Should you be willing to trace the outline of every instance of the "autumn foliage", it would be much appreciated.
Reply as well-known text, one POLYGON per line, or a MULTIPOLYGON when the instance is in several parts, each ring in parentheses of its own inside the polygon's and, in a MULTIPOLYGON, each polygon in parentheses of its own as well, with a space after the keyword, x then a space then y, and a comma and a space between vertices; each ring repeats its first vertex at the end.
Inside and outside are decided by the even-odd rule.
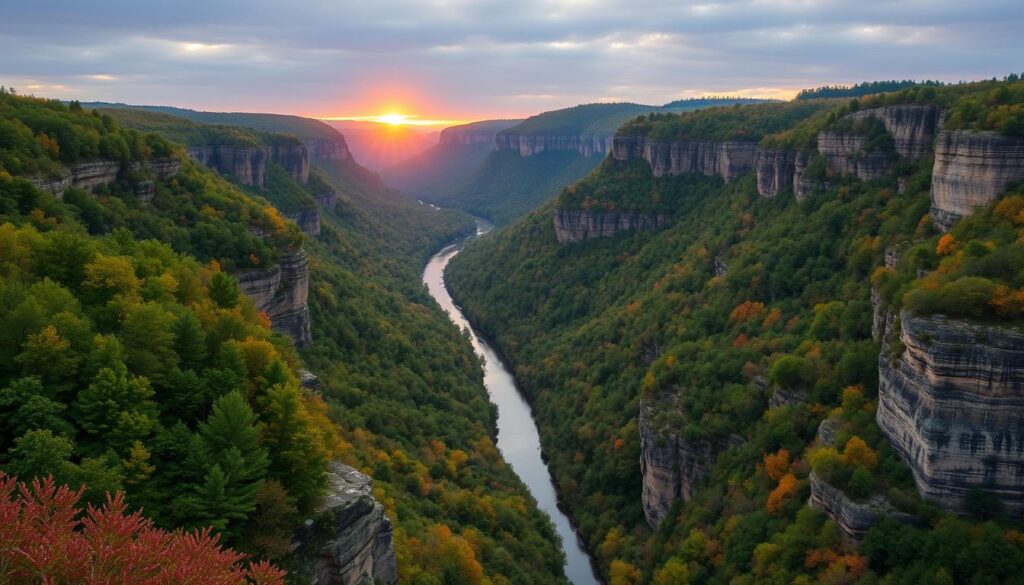
POLYGON ((0 472, 0 582, 14 584, 28 583, 110 585, 116 584, 145 585, 169 584, 278 585, 284 583, 284 573, 265 562, 244 565, 244 555, 220 546, 217 538, 208 528, 191 532, 169 532, 157 528, 139 512, 129 513, 122 493, 108 495, 106 504, 101 507, 88 506, 83 510, 79 504, 83 491, 57 485, 52 477, 26 484, 0 472))
POLYGON ((778 486, 769 494, 766 504, 766 509, 772 513, 777 513, 781 511, 783 507, 791 498, 796 492, 798 488, 798 483, 796 478, 792 473, 788 473, 780 478, 778 486))

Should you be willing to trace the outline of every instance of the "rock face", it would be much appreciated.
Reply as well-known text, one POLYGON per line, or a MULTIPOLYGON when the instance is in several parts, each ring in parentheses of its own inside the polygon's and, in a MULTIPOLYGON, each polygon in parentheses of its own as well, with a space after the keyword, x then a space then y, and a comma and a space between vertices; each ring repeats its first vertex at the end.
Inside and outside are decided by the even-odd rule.
POLYGON ((383 506, 372 496, 372 479, 353 468, 337 462, 331 462, 328 467, 328 493, 317 510, 314 518, 306 521, 306 525, 296 533, 296 546, 301 564, 311 583, 318 585, 395 585, 398 580, 397 564, 393 544, 393 530, 391 522, 384 513, 383 506))
POLYGON ((252 299, 257 309, 267 313, 271 320, 274 329, 291 336, 297 346, 303 346, 311 342, 311 325, 308 305, 309 271, 308 255, 301 249, 294 253, 282 255, 275 266, 264 270, 253 270, 235 274, 242 292, 252 299))
POLYGON ((241 184, 263 188, 267 187, 267 177, 266 164, 268 152, 264 147, 206 146, 188 148, 188 155, 198 162, 217 171, 222 174, 231 175, 241 184))
POLYGON ((576 242, 588 239, 613 236, 624 232, 653 230, 661 228, 667 225, 669 220, 668 216, 631 213, 603 212, 557 209, 554 216, 554 225, 557 240, 561 243, 576 242))
POLYGON ((941 124, 941 111, 936 105, 895 105, 858 111, 847 115, 851 119, 865 119, 871 117, 880 119, 884 124, 886 129, 893 138, 897 154, 904 158, 915 160, 923 158, 932 151, 932 145, 941 124))
POLYGON ((315 197, 318 204, 325 209, 332 210, 335 208, 337 201, 337 192, 333 189, 331 189, 315 197))
POLYGON ((993 132, 957 130, 952 132, 942 131, 937 138, 931 188, 932 218, 940 229, 947 229, 960 218, 971 213, 974 208, 989 203, 1002 193, 1010 183, 1024 179, 1024 140, 1002 136, 993 132))
POLYGON ((810 475, 810 485, 811 489, 809 505, 824 512, 836 523, 842 534, 848 541, 859 543, 871 527, 883 517, 890 517, 907 524, 918 524, 919 520, 914 516, 896 511, 886 499, 879 495, 872 496, 862 503, 850 499, 844 492, 824 481, 813 470, 810 475))
POLYGON ((655 176, 677 175, 688 173, 697 173, 712 176, 721 176, 727 183, 754 168, 756 149, 755 142, 727 141, 723 142, 707 141, 656 141, 640 136, 623 136, 614 138, 613 155, 617 160, 626 160, 632 158, 642 158, 648 162, 655 176))
POLYGON ((646 522, 655 529, 665 517, 676 499, 688 500, 692 495, 696 485, 706 478, 719 453, 741 441, 738 437, 718 442, 706 440, 685 440, 672 431, 678 427, 670 420, 676 409, 672 399, 640 402, 639 428, 641 443, 642 501, 646 522))
POLYGON ((602 156, 611 150, 612 144, 612 137, 603 135, 578 135, 562 136, 526 135, 504 132, 498 132, 495 137, 494 142, 496 150, 510 150, 518 152, 520 156, 527 157, 550 151, 576 151, 587 157, 598 155, 602 156))
POLYGON ((267 146, 269 159, 282 166, 292 179, 300 184, 304 184, 308 183, 309 177, 309 159, 308 152, 304 144, 288 144, 284 145, 267 146))
POLYGON ((894 166, 896 160, 894 156, 889 153, 879 151, 865 152, 868 141, 868 137, 859 135, 832 132, 827 130, 820 133, 817 138, 817 149, 825 159, 827 172, 831 176, 853 176, 865 181, 878 179, 888 174, 894 166))
POLYGON ((760 196, 771 198, 787 190, 795 190, 794 177, 796 152, 791 150, 764 150, 758 149, 755 158, 755 165, 757 180, 757 189, 760 196))
MULTIPOLYGON (((44 178, 38 177, 29 179, 36 187, 48 191, 60 199, 66 189, 72 187, 90 191, 98 186, 110 184, 116 180, 121 170, 121 164, 115 161, 100 160, 79 163, 65 170, 63 174, 56 178, 44 178)), ((173 158, 148 159, 142 163, 135 162, 130 164, 130 170, 137 172, 148 171, 163 179, 169 178, 181 171, 181 161, 173 158)), ((153 189, 152 181, 142 181, 136 187, 136 195, 145 202, 152 199, 153 189), (149 182, 148 186, 141 184, 149 182)))
POLYGON ((288 212, 283 215, 295 222, 302 230, 306 234, 314 237, 320 234, 321 226, 319 211, 315 209, 307 209, 294 212, 288 212))
POLYGON ((343 136, 337 140, 317 139, 306 140, 305 145, 309 157, 327 160, 347 160, 350 156, 349 150, 343 136))
POLYGON ((904 310, 900 316, 898 336, 904 348, 901 355, 890 364, 888 335, 883 345, 879 365, 880 383, 877 422, 901 456, 911 468, 919 491, 924 497, 951 511, 965 512, 965 495, 976 487, 1001 500, 1006 512, 1017 518, 1024 517, 1024 335, 1018 330, 970 324, 941 317, 918 317, 904 310))

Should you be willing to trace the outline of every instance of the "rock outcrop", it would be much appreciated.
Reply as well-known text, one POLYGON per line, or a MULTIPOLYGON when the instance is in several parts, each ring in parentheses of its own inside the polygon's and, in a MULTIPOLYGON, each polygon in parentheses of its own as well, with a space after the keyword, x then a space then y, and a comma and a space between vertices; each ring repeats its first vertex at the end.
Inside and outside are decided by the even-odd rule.
POLYGON ((912 515, 896 511, 889 501, 877 493, 861 503, 850 498, 844 492, 825 481, 813 471, 810 474, 810 492, 809 505, 823 511, 835 522, 841 533, 848 541, 859 543, 874 524, 884 517, 890 517, 907 524, 919 524, 919 519, 912 515))
POLYGON ((718 441, 701 439, 691 440, 680 437, 675 431, 679 427, 676 414, 679 410, 672 399, 642 400, 638 419, 641 445, 642 501, 646 522, 655 529, 665 517, 676 499, 687 500, 691 497, 696 486, 706 478, 719 453, 742 441, 738 436, 718 441))
MULTIPOLYGON (((121 171, 120 162, 105 160, 98 160, 79 163, 64 170, 60 176, 54 178, 38 177, 28 179, 37 187, 47 191, 59 198, 63 197, 64 191, 71 187, 91 191, 96 187, 109 184, 116 181, 121 171)), ((130 164, 130 170, 134 172, 150 172, 162 179, 170 178, 180 172, 181 160, 172 158, 160 158, 130 164)), ((136 185, 136 194, 145 202, 152 198, 153 190, 152 181, 143 180, 136 185), (140 185, 148 181, 149 185, 140 185)))
POLYGON ((335 208, 337 201, 337 193, 333 188, 328 190, 315 197, 318 204, 325 209, 332 210, 335 208))
POLYGON ((892 357, 891 334, 885 336, 879 363, 879 401, 876 418, 880 427, 912 470, 919 492, 945 509, 958 512, 965 512, 965 496, 974 488, 980 489, 997 498, 1011 517, 1024 518, 1024 334, 1016 329, 970 324, 937 316, 922 317, 903 311, 894 326, 903 352, 892 357))
POLYGON ((755 158, 755 166, 757 181, 757 189, 760 196, 770 198, 774 197, 787 190, 795 190, 794 176, 796 151, 782 149, 776 150, 766 150, 758 149, 755 158))
POLYGON ((510 150, 518 152, 520 156, 527 157, 550 151, 576 151, 587 157, 597 155, 602 156, 611 150, 613 138, 609 135, 573 135, 559 136, 537 135, 525 135, 514 133, 498 132, 494 138, 495 150, 510 150))
POLYGON ((300 184, 304 184, 308 183, 309 177, 309 158, 307 148, 302 144, 285 144, 281 145, 267 146, 269 159, 282 166, 292 179, 300 184))
POLYGON ((521 120, 490 120, 445 128, 440 134, 439 141, 440 145, 453 144, 467 146, 483 146, 494 147, 497 133, 523 121, 521 120))
POLYGON ((257 309, 267 313, 274 329, 290 336, 297 346, 303 346, 311 342, 311 325, 308 305, 309 271, 308 255, 301 249, 296 252, 281 255, 276 265, 264 270, 252 270, 235 274, 242 292, 252 299, 257 309))
POLYGON ((561 243, 576 242, 593 238, 610 237, 625 232, 653 230, 661 228, 667 225, 669 221, 668 216, 659 214, 652 215, 646 214, 619 212, 595 212, 578 210, 558 209, 554 215, 554 226, 557 240, 561 243))
POLYGON ((895 164, 896 158, 893 154, 881 151, 867 151, 868 137, 854 134, 839 133, 826 130, 820 133, 817 138, 817 150, 825 159, 828 176, 852 176, 865 181, 878 179, 888 174, 895 164))
POLYGON ((393 527, 382 506, 372 495, 372 479, 349 466, 332 461, 328 468, 328 493, 314 514, 297 533, 294 546, 301 573, 316 585, 395 585, 398 580, 397 564, 393 543, 393 527))
POLYGON ((225 175, 229 175, 235 178, 240 184, 262 188, 267 187, 267 175, 266 164, 268 156, 267 150, 263 147, 209 146, 189 147, 188 152, 189 156, 198 162, 225 175))
POLYGON ((993 132, 958 130, 941 132, 936 141, 931 191, 931 214, 936 226, 943 230, 947 229, 960 218, 971 213, 975 208, 989 203, 997 197, 1013 182, 1024 180, 1024 140, 1006 137, 993 132))
POLYGON ((300 228, 306 234, 314 237, 320 235, 321 227, 320 215, 318 209, 312 209, 306 209, 293 212, 288 212, 283 214, 289 219, 295 222, 300 228))
POLYGON ((880 119, 893 139, 896 152, 902 158, 919 160, 931 153, 933 144, 941 124, 942 118, 941 110, 936 105, 894 105, 862 110, 848 114, 847 117, 854 120, 870 118, 880 119))
POLYGON ((345 160, 350 158, 350 153, 346 142, 342 136, 338 140, 318 139, 312 139, 305 141, 305 146, 309 157, 326 160, 345 160))
POLYGON ((727 182, 731 181, 754 168, 756 149, 755 142, 729 141, 720 142, 712 141, 665 141, 651 140, 642 136, 621 136, 614 139, 613 156, 618 160, 626 160, 632 158, 641 158, 647 161, 655 176, 662 176, 695 173, 711 176, 720 176, 727 182))

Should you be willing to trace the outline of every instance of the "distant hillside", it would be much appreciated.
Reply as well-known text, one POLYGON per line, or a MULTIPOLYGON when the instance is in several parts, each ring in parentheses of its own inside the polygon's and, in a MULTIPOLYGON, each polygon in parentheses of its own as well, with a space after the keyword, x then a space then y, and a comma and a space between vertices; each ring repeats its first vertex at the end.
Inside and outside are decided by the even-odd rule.
POLYGON ((344 134, 352 154, 363 165, 375 171, 391 166, 416 155, 431 147, 437 139, 430 136, 428 132, 408 126, 383 124, 374 122, 344 121, 332 121, 328 123, 338 131, 344 134))
POLYGON ((742 98, 702 98, 676 101, 661 107, 630 103, 594 103, 542 113, 496 131, 492 148, 478 143, 475 148, 456 148, 451 145, 439 145, 421 155, 381 172, 385 181, 412 196, 446 207, 455 207, 500 223, 505 223, 529 211, 593 170, 609 150, 612 137, 619 126, 631 119, 650 112, 685 112, 711 106, 756 103, 766 101, 742 98))

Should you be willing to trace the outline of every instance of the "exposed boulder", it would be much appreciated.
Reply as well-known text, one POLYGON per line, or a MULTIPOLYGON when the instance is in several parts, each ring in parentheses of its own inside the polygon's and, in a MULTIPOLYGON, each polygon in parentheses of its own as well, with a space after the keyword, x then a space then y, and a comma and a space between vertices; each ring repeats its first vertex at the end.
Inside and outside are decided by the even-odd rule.
POLYGON ((588 239, 613 236, 625 232, 653 230, 661 228, 667 225, 669 221, 669 217, 665 215, 618 212, 595 212, 578 210, 558 209, 554 215, 554 226, 557 240, 562 243, 576 242, 588 239))
POLYGON ((920 317, 903 310, 893 332, 885 336, 879 363, 879 401, 876 418, 879 426, 911 468, 920 494, 948 511, 966 512, 965 497, 976 488, 997 498, 1011 517, 1024 518, 1024 335, 1017 329, 971 324, 938 316, 920 317))
POLYGON ((297 533, 294 545, 295 555, 300 565, 300 571, 315 585, 395 585, 398 580, 397 564, 393 543, 393 528, 380 503, 374 499, 372 492, 372 479, 353 468, 338 462, 331 462, 328 467, 328 493, 314 514, 297 533))
POLYGON ((941 132, 936 140, 935 155, 931 187, 932 217, 938 229, 946 230, 961 217, 971 214, 976 207, 986 205, 995 199, 1013 182, 1024 180, 1024 140, 1002 136, 994 132, 958 130, 941 132))

